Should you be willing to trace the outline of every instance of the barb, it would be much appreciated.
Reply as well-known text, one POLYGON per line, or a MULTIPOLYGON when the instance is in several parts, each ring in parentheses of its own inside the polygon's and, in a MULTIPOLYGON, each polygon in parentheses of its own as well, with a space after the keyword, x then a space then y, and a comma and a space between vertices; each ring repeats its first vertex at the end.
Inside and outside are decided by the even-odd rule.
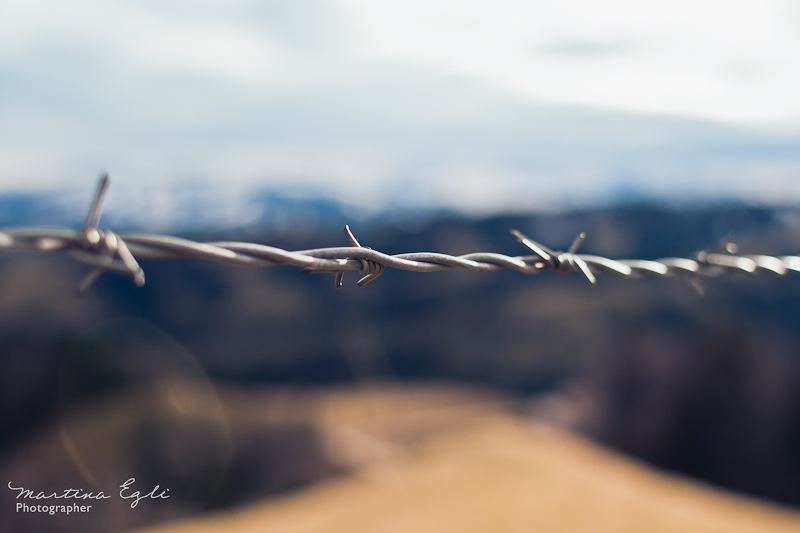
MULTIPOLYGON (((364 276, 356 284, 362 286, 373 280, 382 274, 385 268, 384 264, 365 258, 359 258, 361 265, 361 272, 364 276)), ((352 246, 366 250, 371 250, 371 248, 362 246, 354 236, 348 225, 344 226, 344 233, 352 246)), ((342 285, 344 270, 336 271, 335 284, 335 288, 340 288, 342 285)), ((309 274, 319 272, 325 272, 325 270, 309 267, 303 270, 303 273, 309 274)))
POLYGON ((576 270, 583 274, 587 281, 591 284, 596 284, 596 279, 588 265, 576 252, 580 245, 586 237, 586 234, 582 232, 575 239, 567 252, 555 252, 543 245, 532 240, 525 236, 521 232, 511 229, 511 233, 516 239, 518 243, 532 251, 542 259, 550 270, 565 274, 576 270))
POLYGON ((111 231, 103 231, 98 229, 104 199, 109 183, 108 175, 104 174, 101 178, 87 217, 83 227, 79 233, 79 242, 75 242, 76 248, 72 252, 75 257, 86 263, 96 265, 94 269, 85 277, 78 290, 79 294, 85 294, 91 286, 106 269, 129 273, 137 286, 144 286, 144 274, 138 263, 123 240, 111 231), (114 259, 115 254, 119 256, 119 260, 114 259))
POLYGON ((576 253, 586 237, 585 233, 579 234, 567 251, 554 251, 515 230, 510 231, 518 243, 533 255, 509 256, 496 253, 474 253, 458 256, 432 252, 420 252, 389 255, 361 245, 347 225, 343 231, 351 246, 290 251, 261 244, 241 242, 197 242, 173 236, 142 233, 118 233, 98 228, 104 198, 109 183, 108 176, 102 176, 84 225, 78 229, 26 227, 0 230, 0 250, 49 252, 66 251, 79 261, 94 267, 79 285, 79 293, 85 293, 105 270, 131 277, 137 286, 144 285, 145 277, 137 259, 193 258, 232 265, 267 267, 279 265, 299 266, 303 273, 335 273, 335 287, 341 287, 344 271, 359 271, 363 276, 356 284, 364 285, 377 278, 388 268, 417 272, 432 272, 455 268, 478 272, 489 272, 507 269, 526 274, 536 274, 547 271, 565 274, 577 272, 593 285, 598 274, 611 273, 628 278, 684 276, 694 282, 704 277, 712 277, 734 273, 783 275, 800 272, 800 256, 737 255, 738 249, 729 236, 716 246, 687 258, 666 258, 653 261, 630 259, 615 260, 603 257, 576 253))

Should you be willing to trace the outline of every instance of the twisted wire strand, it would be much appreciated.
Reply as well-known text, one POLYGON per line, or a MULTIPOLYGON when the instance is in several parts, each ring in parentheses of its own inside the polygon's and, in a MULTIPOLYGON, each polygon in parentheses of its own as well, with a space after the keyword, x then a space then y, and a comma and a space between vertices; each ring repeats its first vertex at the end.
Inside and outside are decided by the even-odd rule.
POLYGON ((653 260, 619 259, 576 253, 585 236, 582 232, 567 251, 554 251, 513 229, 510 234, 531 254, 515 256, 486 252, 456 256, 433 252, 418 252, 389 255, 361 245, 347 225, 343 231, 351 246, 290 251, 262 244, 230 241, 198 242, 174 236, 132 232, 118 233, 98 228, 103 198, 108 186, 108 177, 103 175, 83 228, 76 229, 33 227, 0 229, 0 249, 28 252, 68 252, 77 260, 94 267, 80 285, 79 292, 84 293, 105 270, 129 276, 140 286, 144 284, 144 274, 137 261, 143 259, 193 258, 231 265, 266 267, 280 265, 300 267, 304 273, 336 273, 335 287, 341 286, 344 271, 359 271, 363 276, 357 283, 362 286, 378 277, 388 268, 417 272, 432 272, 455 268, 478 272, 491 272, 505 269, 527 274, 536 274, 546 271, 563 273, 578 272, 590 283, 595 283, 595 275, 610 273, 629 278, 640 278, 644 276, 683 276, 712 277, 735 273, 784 275, 800 271, 800 256, 736 255, 737 248, 728 238, 713 248, 696 253, 692 258, 668 258, 653 260))

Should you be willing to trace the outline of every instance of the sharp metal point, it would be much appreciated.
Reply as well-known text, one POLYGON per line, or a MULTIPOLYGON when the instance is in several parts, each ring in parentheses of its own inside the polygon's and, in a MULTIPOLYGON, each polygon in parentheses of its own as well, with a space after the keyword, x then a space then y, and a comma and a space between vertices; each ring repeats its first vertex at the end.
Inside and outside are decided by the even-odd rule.
POLYGON ((586 232, 581 232, 575 239, 569 248, 567 253, 571 254, 575 254, 582 243, 586 237, 586 232))
POLYGON ((519 244, 531 251, 546 262, 551 262, 556 255, 556 253, 545 246, 532 240, 517 230, 511 228, 510 232, 515 238, 519 244))
POLYGON ((94 196, 90 209, 83 227, 86 230, 93 229, 97 229, 102 211, 103 204, 105 195, 109 185, 109 179, 108 174, 104 174, 100 179, 99 183, 94 196))
POLYGON ((575 264, 590 284, 596 284, 596 279, 590 268, 586 262, 582 259, 576 255, 573 255, 573 260, 575 264))

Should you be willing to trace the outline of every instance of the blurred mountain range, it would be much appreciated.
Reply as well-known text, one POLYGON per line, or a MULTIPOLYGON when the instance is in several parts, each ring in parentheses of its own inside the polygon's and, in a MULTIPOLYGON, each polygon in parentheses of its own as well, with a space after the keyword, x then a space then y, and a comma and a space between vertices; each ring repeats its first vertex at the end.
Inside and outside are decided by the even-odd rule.
MULTIPOLYGON (((373 210, 346 203, 307 189, 271 190, 267 189, 243 190, 201 186, 193 187, 174 186, 169 188, 144 191, 115 184, 106 198, 102 224, 118 230, 136 230, 167 233, 205 232, 210 233, 221 231, 242 233, 255 231, 261 236, 269 235, 273 238, 286 232, 315 231, 346 218, 350 223, 370 221, 379 225, 401 223, 414 227, 451 212, 447 209, 414 207, 401 202, 373 210)), ((70 189, 43 194, 27 193, 0 193, 0 227, 35 225, 76 226, 83 222, 90 203, 90 191, 70 189)))
MULTIPOLYGON (((356 287, 357 273, 345 274, 345 287, 335 291, 332 275, 303 276, 296 267, 242 268, 195 261, 143 261, 148 284, 138 289, 129 280, 106 273, 83 299, 74 291, 86 269, 65 257, 4 253, 0 258, 0 402, 3 406, 0 452, 11 453, 62 411, 168 375, 239 385, 345 383, 429 379, 477 383, 524 395, 531 411, 654 464, 745 492, 800 506, 800 276, 736 276, 703 280, 703 296, 684 278, 630 280, 603 275, 593 287, 576 275, 465 272, 456 270, 425 274, 389 270, 367 286, 356 287)), ((685 257, 733 233, 743 253, 789 255, 800 252, 800 209, 750 206, 731 202, 686 207, 642 202, 562 213, 512 215, 475 219, 449 212, 401 210, 390 214, 359 213, 338 204, 269 196, 258 199, 247 228, 221 225, 213 229, 166 222, 160 227, 199 240, 245 240, 291 249, 348 245, 340 229, 348 222, 362 244, 387 253, 434 251, 457 255, 473 252, 525 253, 507 233, 513 227, 553 248, 566 248, 580 230, 588 233, 582 252, 617 258, 685 257)), ((38 224, 80 225, 82 216, 52 197, 0 196, 0 225, 38 224)), ((198 217, 203 211, 196 205, 187 211, 198 217)))

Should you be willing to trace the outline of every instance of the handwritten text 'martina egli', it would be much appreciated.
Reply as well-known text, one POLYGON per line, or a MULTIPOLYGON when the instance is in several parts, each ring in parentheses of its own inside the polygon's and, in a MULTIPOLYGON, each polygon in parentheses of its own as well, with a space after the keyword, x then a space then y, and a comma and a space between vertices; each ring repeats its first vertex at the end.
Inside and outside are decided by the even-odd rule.
MULTIPOLYGON (((70 488, 66 489, 61 492, 54 492, 47 493, 43 491, 36 492, 26 488, 13 486, 13 482, 8 482, 8 488, 13 491, 17 491, 16 499, 49 500, 47 499, 80 500, 102 500, 111 498, 112 496, 103 492, 87 492, 82 489, 70 488)), ((158 484, 151 490, 147 492, 143 492, 139 490, 134 490, 135 478, 130 478, 119 486, 119 497, 125 500, 130 500, 130 507, 135 508, 141 500, 148 499, 166 499, 170 497, 169 493, 169 489, 161 489, 158 484)))

